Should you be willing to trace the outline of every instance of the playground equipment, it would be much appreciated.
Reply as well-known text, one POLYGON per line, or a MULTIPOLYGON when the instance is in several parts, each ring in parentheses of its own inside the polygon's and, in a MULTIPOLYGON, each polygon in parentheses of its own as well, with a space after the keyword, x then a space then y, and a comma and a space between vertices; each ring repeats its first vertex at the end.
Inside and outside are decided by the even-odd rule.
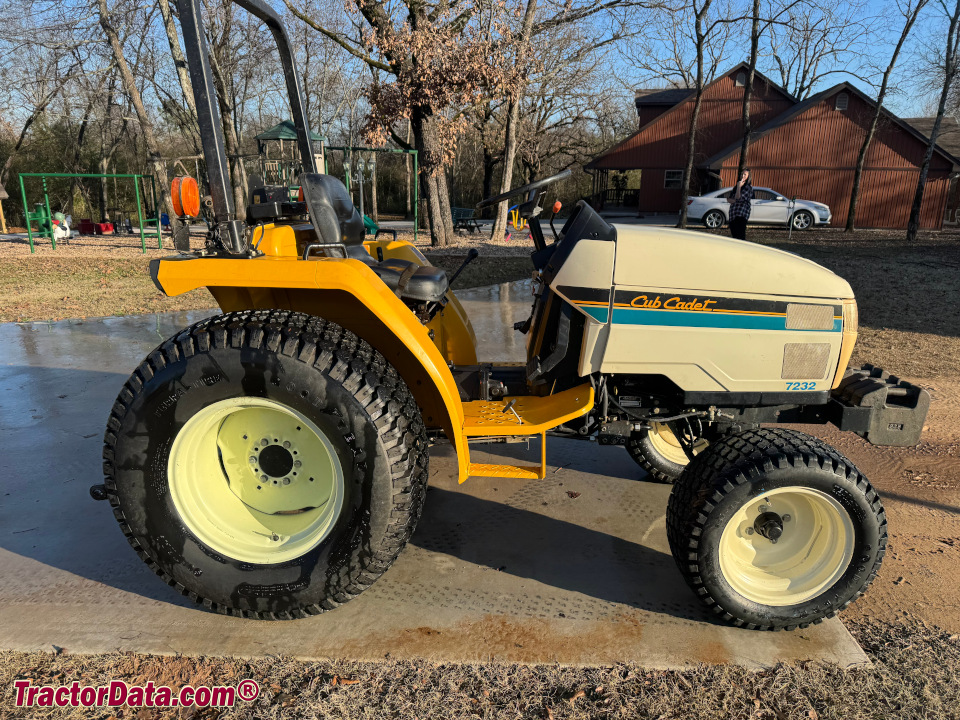
POLYGON ((534 297, 530 316, 513 327, 528 337, 525 363, 479 362, 475 333, 450 284, 455 282, 406 241, 365 239, 362 221, 343 183, 312 168, 314 155, 293 53, 279 16, 264 0, 234 0, 270 26, 278 45, 305 170, 300 179, 304 202, 286 201, 283 186, 257 188, 263 200, 235 209, 198 0, 178 0, 184 43, 200 113, 199 122, 215 219, 204 250, 151 261, 152 280, 168 296, 207 286, 224 312, 168 337, 141 362, 120 391, 107 422, 103 454, 104 484, 90 489, 95 498, 109 500, 127 541, 164 582, 211 610, 244 618, 294 619, 331 611, 369 588, 395 561, 416 527, 427 495, 430 444, 450 443, 461 483, 470 476, 545 479, 547 435, 617 447, 659 425, 668 427, 688 458, 699 452, 676 481, 665 511, 667 535, 680 575, 719 618, 752 629, 794 629, 830 618, 859 597, 877 574, 887 545, 886 519, 881 499, 853 463, 819 439, 794 430, 759 427, 781 423, 832 423, 877 445, 916 445, 931 400, 927 392, 871 366, 847 369, 857 336, 857 305, 848 283, 825 268, 780 250, 706 234, 650 227, 612 226, 581 200, 548 245, 540 222, 546 187, 569 176, 569 170, 480 202, 480 208, 523 196, 518 215, 531 227, 534 297), (480 464, 470 459, 473 444, 539 440, 536 464, 480 464))
MULTIPOLYGON (((38 223, 37 236, 50 239, 54 250, 56 246, 56 239, 54 235, 48 188, 48 179, 55 178, 78 179, 98 179, 102 182, 110 179, 119 180, 133 180, 135 193, 139 235, 143 252, 146 253, 146 237, 156 237, 158 250, 162 248, 162 233, 160 225, 155 179, 152 175, 132 174, 51 173, 21 173, 19 179, 26 226, 31 253, 35 252, 32 222, 38 223), (25 182, 27 178, 39 178, 42 186, 43 202, 37 203, 35 211, 30 213, 25 182), (141 191, 146 195, 148 181, 150 185, 150 196, 152 200, 152 212, 146 212, 141 197, 141 191), (152 230, 144 229, 153 226, 152 230)), ((104 234, 114 231, 113 223, 105 222, 96 224, 100 225, 97 234, 104 234)), ((94 225, 88 220, 80 220, 80 233, 94 225)))
MULTIPOLYGON (((258 146, 258 158, 261 178, 269 185, 282 185, 293 188, 297 186, 299 177, 303 170, 303 163, 299 154, 296 126, 289 120, 284 120, 269 129, 255 136, 258 146)), ((311 131, 312 146, 315 152, 314 165, 320 165, 325 162, 324 137, 311 131)))
POLYGON ((509 207, 510 222, 515 230, 522 230, 526 228, 528 224, 526 219, 522 218, 520 214, 520 204, 509 207))

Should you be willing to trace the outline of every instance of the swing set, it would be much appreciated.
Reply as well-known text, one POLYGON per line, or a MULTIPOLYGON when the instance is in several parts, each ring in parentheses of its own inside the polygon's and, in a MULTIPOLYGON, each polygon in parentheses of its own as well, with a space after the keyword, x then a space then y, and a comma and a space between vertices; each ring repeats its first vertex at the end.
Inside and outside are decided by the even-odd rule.
MULTIPOLYGON (((26 226, 31 253, 35 252, 34 237, 50 239, 54 251, 56 247, 56 238, 53 229, 55 215, 51 213, 48 183, 48 179, 99 179, 102 183, 110 179, 114 179, 114 200, 116 204, 116 180, 133 180, 136 200, 138 227, 142 250, 146 254, 146 238, 157 237, 157 248, 162 250, 162 237, 155 180, 152 175, 134 174, 54 173, 21 173, 19 177, 26 226), (35 204, 35 210, 31 212, 28 203, 25 178, 40 178, 44 200, 35 204), (32 225, 37 222, 37 231, 33 230, 32 225), (150 186, 148 195, 147 182, 150 186), (145 202, 152 199, 152 204, 145 202)), ((81 233, 90 231, 100 234, 115 232, 114 226, 110 222, 94 223, 89 220, 81 220, 79 224, 81 233)), ((121 224, 123 210, 117 206, 105 210, 119 213, 121 224)))

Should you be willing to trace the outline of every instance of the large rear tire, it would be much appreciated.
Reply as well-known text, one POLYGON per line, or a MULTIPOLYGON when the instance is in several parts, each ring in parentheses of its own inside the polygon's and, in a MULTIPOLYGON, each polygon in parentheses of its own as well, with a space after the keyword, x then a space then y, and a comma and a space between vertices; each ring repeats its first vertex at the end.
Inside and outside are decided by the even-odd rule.
POLYGON ((148 356, 126 382, 112 410, 105 437, 104 462, 106 492, 125 536, 140 556, 166 583, 208 608, 225 614, 266 619, 288 619, 314 615, 355 598, 391 566, 412 533, 421 512, 427 478, 426 434, 415 400, 393 367, 367 343, 334 323, 303 314, 281 311, 252 311, 226 314, 200 322, 169 339, 148 356))
POLYGON ((821 441, 800 432, 778 428, 753 430, 721 439, 695 458, 674 486, 667 508, 667 529, 671 551, 687 583, 711 610, 735 625, 755 629, 795 629, 833 616, 862 595, 879 570, 887 543, 886 518, 880 498, 866 479, 848 459, 821 441))

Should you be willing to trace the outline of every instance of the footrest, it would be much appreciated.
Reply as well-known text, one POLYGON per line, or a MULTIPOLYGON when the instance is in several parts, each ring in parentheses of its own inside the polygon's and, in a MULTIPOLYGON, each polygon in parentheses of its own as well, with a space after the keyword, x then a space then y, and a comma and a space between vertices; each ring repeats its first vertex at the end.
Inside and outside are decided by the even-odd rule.
POLYGON ((571 419, 582 416, 592 409, 594 401, 594 391, 589 383, 556 394, 542 397, 532 396, 507 397, 502 400, 467 402, 463 404, 464 414, 463 434, 468 437, 497 436, 525 436, 541 434, 571 419))
POLYGON ((492 477, 522 479, 544 479, 546 472, 546 433, 539 433, 540 445, 540 465, 516 465, 500 464, 470 463, 468 472, 468 476, 492 477))
POLYGON ((472 463, 469 466, 469 475, 479 477, 490 477, 524 479, 543 479, 545 476, 545 467, 541 466, 517 466, 494 464, 472 463))

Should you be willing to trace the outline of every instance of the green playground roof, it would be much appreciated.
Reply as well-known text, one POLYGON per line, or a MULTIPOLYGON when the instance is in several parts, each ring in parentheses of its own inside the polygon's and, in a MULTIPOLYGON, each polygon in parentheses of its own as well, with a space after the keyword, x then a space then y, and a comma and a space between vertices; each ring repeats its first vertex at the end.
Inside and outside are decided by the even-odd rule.
MULTIPOLYGON (((255 136, 255 139, 259 141, 270 140, 282 140, 297 141, 297 136, 295 124, 290 120, 284 120, 271 128, 255 136)), ((314 141, 325 142, 325 138, 314 132, 311 132, 311 139, 314 141)))

